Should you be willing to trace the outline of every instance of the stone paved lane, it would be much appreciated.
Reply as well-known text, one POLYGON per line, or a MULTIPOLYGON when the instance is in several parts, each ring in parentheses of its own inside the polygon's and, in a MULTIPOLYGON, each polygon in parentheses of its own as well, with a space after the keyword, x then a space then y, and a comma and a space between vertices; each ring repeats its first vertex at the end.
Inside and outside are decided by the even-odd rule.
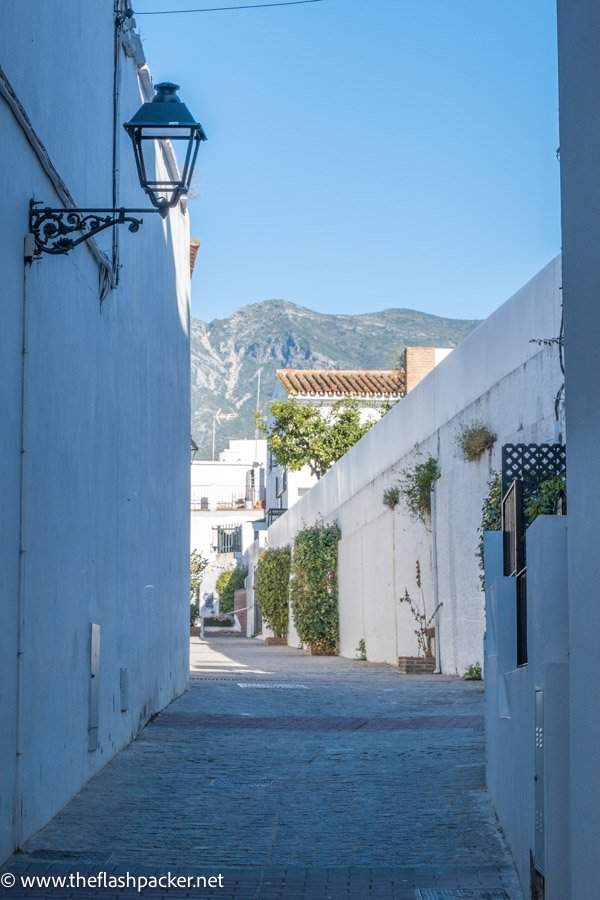
MULTIPOLYGON (((45 828, 2 868, 20 878, 22 874, 68 875, 160 875, 213 877, 212 886, 145 889, 142 897, 322 900, 337 898, 415 900, 468 897, 490 900, 522 900, 516 876, 484 791, 483 701, 482 685, 434 676, 403 676, 390 666, 309 656, 303 652, 238 638, 214 638, 211 643, 192 638, 191 689, 166 709, 45 828)), ((124 888, 25 889, 18 884, 4 894, 13 897, 140 897, 132 883, 124 888)))

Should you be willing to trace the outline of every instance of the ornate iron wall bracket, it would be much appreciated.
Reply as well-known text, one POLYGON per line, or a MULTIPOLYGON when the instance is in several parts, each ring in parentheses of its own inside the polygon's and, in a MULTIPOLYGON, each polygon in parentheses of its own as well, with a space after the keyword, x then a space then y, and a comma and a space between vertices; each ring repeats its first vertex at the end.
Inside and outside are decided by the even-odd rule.
POLYGON ((29 231, 33 236, 35 244, 34 254, 38 258, 42 253, 57 254, 66 254, 76 246, 108 228, 122 224, 128 224, 129 231, 137 232, 143 220, 132 215, 134 213, 156 213, 156 209, 58 209, 42 206, 39 202, 31 200, 30 204, 29 219, 29 231))

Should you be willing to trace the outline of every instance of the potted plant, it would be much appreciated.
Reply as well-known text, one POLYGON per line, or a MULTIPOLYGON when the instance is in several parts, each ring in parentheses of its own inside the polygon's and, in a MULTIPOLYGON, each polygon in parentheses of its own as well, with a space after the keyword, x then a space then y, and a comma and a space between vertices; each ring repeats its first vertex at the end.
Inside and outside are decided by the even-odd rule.
POLYGON ((432 674, 435 669, 435 655, 433 650, 435 638, 435 629, 433 625, 436 615, 442 604, 439 602, 431 614, 427 615, 425 604, 425 599, 422 587, 420 563, 417 559, 416 566, 416 580, 417 586, 421 592, 422 602, 422 608, 415 602, 406 588, 403 596, 398 601, 408 606, 415 622, 414 633, 417 639, 418 652, 417 656, 403 656, 398 658, 399 670, 404 674, 432 674))

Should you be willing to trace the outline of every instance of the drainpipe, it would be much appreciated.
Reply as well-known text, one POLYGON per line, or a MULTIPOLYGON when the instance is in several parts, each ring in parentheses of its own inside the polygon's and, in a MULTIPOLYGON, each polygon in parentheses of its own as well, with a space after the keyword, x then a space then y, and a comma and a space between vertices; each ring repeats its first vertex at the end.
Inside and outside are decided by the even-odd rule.
MULTIPOLYGON (((23 842, 22 758, 23 754, 22 740, 23 726, 23 689, 25 658, 24 649, 25 613, 25 568, 26 562, 25 545, 25 480, 27 415, 28 343, 27 276, 28 270, 27 263, 24 267, 23 280, 21 350, 22 355, 21 366, 20 430, 19 495, 19 563, 17 601, 17 636, 15 736, 15 759, 14 808, 14 842, 16 850, 20 850, 23 842)), ((26 242, 25 253, 30 250, 26 242)))
MULTIPOLYGON (((399 666, 398 629, 398 610, 399 604, 396 583, 396 566, 395 543, 395 518, 394 511, 392 508, 392 587, 394 603, 395 637, 395 665, 399 666)), ((363 605, 363 635, 365 631, 364 616, 364 602, 363 605)))
POLYGON ((438 568, 437 551, 437 513, 436 490, 436 482, 434 482, 431 489, 431 514, 432 532, 431 547, 432 569, 433 595, 434 609, 436 609, 435 618, 435 642, 436 666, 434 670, 434 674, 441 674, 440 632, 440 614, 438 606, 439 602, 438 568))

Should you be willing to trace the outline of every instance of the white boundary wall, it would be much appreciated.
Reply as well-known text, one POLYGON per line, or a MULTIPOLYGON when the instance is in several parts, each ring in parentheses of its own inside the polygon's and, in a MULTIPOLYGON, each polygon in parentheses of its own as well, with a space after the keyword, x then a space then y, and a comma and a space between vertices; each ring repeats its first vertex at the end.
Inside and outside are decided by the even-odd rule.
MULTIPOLYGON (((560 324, 560 258, 556 258, 472 333, 358 443, 308 493, 269 528, 269 546, 291 545, 298 530, 321 519, 339 524, 341 533, 339 572, 340 654, 355 658, 359 640, 364 639, 369 660, 396 663, 399 656, 416 654, 415 624, 407 607, 397 602, 407 588, 413 599, 421 599, 415 580, 415 561, 420 560, 423 589, 428 610, 433 611, 435 593, 431 530, 412 520, 402 503, 391 513, 382 503, 383 491, 397 483, 401 471, 431 456, 438 458, 442 475, 436 485, 437 593, 441 607, 437 631, 442 672, 461 675, 469 664, 483 660, 484 604, 477 553, 482 504, 492 470, 499 470, 501 446, 509 442, 540 442, 556 440, 555 398, 562 381, 556 346, 542 347, 533 341, 558 336, 560 324), (492 453, 471 464, 459 459, 456 437, 460 427, 480 420, 489 425, 498 437, 492 453)), ((298 637, 291 622, 289 643, 298 646, 298 637)))

